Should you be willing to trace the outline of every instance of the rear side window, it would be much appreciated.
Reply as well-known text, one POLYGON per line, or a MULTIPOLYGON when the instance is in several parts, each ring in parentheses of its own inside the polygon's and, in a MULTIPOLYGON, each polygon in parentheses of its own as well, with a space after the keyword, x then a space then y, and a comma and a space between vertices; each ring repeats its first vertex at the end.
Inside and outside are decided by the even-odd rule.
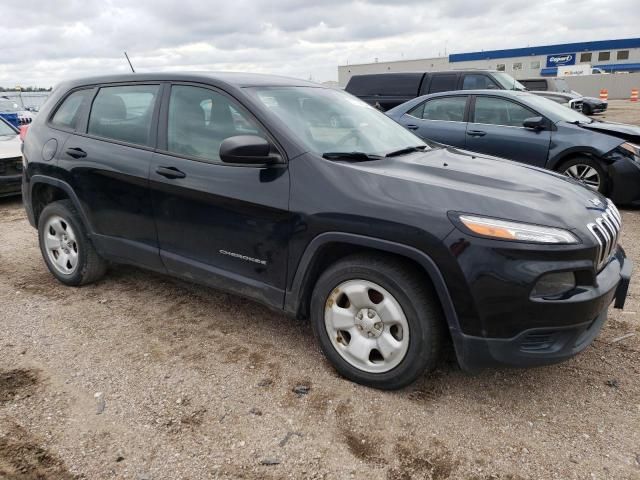
MULTIPOLYGON (((423 109, 419 112, 424 120, 430 120, 453 121, 460 122, 464 121, 464 115, 467 98, 466 96, 461 96, 459 97, 447 97, 430 100, 423 104, 423 109)), ((417 116, 418 111, 413 115, 417 116)))
POLYGON ((434 75, 431 82, 429 93, 433 93, 451 91, 456 90, 456 86, 457 74, 444 74, 442 75, 434 75))
POLYGON ((153 110, 159 89, 159 85, 131 85, 129 86, 107 87, 101 88, 93 103, 89 119, 88 133, 96 136, 139 145, 150 146, 150 135, 153 110))
POLYGON ((76 91, 70 94, 57 109, 50 122, 52 126, 59 128, 76 130, 80 115, 83 109, 82 107, 88 103, 93 93, 93 89, 86 89, 76 91))
POLYGON ((519 80, 519 82, 525 86, 528 90, 535 91, 546 91, 547 89, 547 85, 546 80, 542 79, 543 80, 519 80))
POLYGON ((424 75, 423 73, 401 73, 397 74, 384 74, 358 75, 351 78, 345 89, 348 92, 354 95, 359 96, 381 95, 382 96, 409 96, 413 97, 417 96, 421 80, 424 75))
POLYGON ((464 90, 481 89, 498 89, 499 87, 489 76, 480 74, 466 74, 464 77, 462 89, 464 90))
POLYGON ((491 97, 476 97, 475 110, 474 117, 475 123, 489 124, 506 126, 523 127, 524 120, 531 117, 538 116, 534 112, 516 103, 501 98, 491 97))

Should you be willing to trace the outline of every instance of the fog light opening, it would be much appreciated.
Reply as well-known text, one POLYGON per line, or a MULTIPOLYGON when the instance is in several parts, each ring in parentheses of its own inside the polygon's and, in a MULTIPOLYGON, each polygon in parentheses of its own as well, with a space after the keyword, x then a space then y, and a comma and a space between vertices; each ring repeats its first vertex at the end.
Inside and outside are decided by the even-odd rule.
POLYGON ((543 275, 538 281, 533 289, 531 296, 535 298, 540 298, 557 297, 567 293, 574 289, 576 286, 576 278, 574 272, 557 272, 543 275))

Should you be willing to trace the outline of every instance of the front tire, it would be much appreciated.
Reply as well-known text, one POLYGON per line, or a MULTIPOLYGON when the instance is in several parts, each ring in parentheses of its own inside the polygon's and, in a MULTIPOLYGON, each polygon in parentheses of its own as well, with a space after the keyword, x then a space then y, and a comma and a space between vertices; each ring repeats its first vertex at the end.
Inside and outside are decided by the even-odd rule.
POLYGON ((608 194, 608 176, 602 164, 596 160, 586 156, 579 156, 571 159, 561 164, 558 168, 559 172, 582 183, 586 186, 604 195, 608 194))
POLYGON ((342 260, 331 266, 322 274, 317 282, 311 298, 311 320, 314 333, 324 354, 341 375, 355 382, 375 388, 390 390, 404 387, 435 366, 442 345, 444 320, 440 305, 427 279, 410 264, 387 256, 357 255, 342 260))
POLYGON ((97 253, 87 235, 83 224, 71 200, 61 200, 49 204, 43 209, 38 221, 38 232, 40 249, 44 260, 48 268, 58 281, 67 285, 76 286, 87 284, 95 281, 102 277, 106 271, 107 264, 97 253))

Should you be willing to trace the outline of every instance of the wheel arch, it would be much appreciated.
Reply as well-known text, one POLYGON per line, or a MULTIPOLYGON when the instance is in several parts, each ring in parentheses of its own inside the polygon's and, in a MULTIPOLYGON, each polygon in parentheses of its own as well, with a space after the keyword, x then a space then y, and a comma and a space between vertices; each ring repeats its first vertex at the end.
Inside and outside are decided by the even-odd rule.
POLYGON ((452 334, 460 331, 459 323, 452 299, 440 270, 432 258, 423 252, 413 247, 386 240, 349 233, 335 232, 326 232, 315 237, 306 248, 299 262, 291 284, 285 295, 284 310, 300 318, 308 316, 311 293, 317 280, 324 269, 338 260, 353 253, 360 253, 368 251, 393 255, 410 262, 420 270, 431 282, 440 302, 448 327, 452 334))
POLYGON ((30 196, 34 221, 37 227, 39 216, 46 205, 57 200, 69 199, 73 204, 81 218, 85 228, 90 235, 93 231, 88 218, 85 213, 77 196, 69 184, 59 179, 40 175, 35 175, 31 178, 30 185, 31 183, 30 196))
POLYGON ((603 157, 597 150, 589 147, 583 147, 579 147, 568 149, 561 152, 549 160, 547 168, 551 170, 558 171, 558 168, 564 163, 574 158, 585 156, 605 164, 603 157))

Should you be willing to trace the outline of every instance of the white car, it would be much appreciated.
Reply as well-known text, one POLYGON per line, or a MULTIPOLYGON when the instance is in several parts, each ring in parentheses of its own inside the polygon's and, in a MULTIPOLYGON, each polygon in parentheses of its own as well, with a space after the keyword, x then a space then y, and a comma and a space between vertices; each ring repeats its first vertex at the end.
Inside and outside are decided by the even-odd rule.
POLYGON ((19 195, 21 191, 22 165, 21 139, 18 131, 4 119, 0 117, 0 197, 19 195))

